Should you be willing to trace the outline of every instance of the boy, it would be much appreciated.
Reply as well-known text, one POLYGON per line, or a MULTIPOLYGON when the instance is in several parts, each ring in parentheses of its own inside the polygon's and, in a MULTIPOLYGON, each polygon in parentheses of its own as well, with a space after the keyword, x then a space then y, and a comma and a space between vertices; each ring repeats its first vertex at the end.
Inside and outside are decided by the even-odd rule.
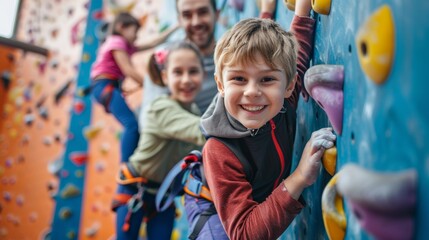
POLYGON ((325 149, 333 146, 336 138, 329 127, 313 133, 303 152, 300 163, 295 171, 290 174, 296 123, 296 109, 304 75, 307 69, 312 47, 314 20, 308 17, 311 9, 311 0, 297 0, 295 15, 291 25, 291 30, 294 34, 285 31, 273 21, 261 19, 245 19, 236 25, 220 39, 215 49, 216 81, 219 93, 218 97, 202 117, 201 125, 204 133, 210 137, 203 150, 204 171, 217 212, 229 239, 276 239, 282 234, 304 205, 298 200, 304 188, 314 183, 321 167, 320 159, 325 149), (252 174, 246 174, 245 166, 250 166, 252 174))

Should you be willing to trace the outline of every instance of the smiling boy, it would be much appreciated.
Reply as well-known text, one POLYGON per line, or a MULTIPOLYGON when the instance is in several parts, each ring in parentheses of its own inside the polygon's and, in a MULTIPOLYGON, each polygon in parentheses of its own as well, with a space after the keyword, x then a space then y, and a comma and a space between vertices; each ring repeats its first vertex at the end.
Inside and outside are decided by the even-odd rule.
POLYGON ((333 146, 336 137, 330 128, 321 129, 313 133, 304 150, 298 167, 291 174, 291 165, 296 126, 296 110, 304 74, 307 69, 312 49, 314 20, 308 17, 311 9, 311 0, 297 0, 295 15, 291 25, 291 32, 286 32, 274 21, 263 19, 245 19, 238 23, 220 39, 215 49, 216 81, 219 93, 216 99, 203 116, 201 124, 204 133, 210 137, 203 149, 204 171, 217 212, 229 239, 276 239, 283 233, 303 206, 299 198, 304 188, 313 184, 317 177, 321 166, 320 159, 325 149, 333 146), (252 174, 246 174, 245 165, 250 165, 252 174))

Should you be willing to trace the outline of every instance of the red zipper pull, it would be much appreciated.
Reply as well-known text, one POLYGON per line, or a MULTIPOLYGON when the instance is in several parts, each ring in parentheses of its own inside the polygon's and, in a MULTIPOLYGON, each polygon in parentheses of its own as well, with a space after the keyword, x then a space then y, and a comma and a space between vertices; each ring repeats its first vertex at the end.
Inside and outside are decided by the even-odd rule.
POLYGON ((270 123, 272 130, 275 130, 276 128, 276 126, 272 118, 270 121, 270 123))

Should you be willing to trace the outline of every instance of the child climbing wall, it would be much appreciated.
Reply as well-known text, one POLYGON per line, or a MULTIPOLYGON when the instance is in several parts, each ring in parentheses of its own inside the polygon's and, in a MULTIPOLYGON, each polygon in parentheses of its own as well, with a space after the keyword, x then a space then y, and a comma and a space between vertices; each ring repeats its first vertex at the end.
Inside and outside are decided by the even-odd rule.
MULTIPOLYGON (((88 0, 66 1, 51 0, 37 1, 23 0, 17 37, 23 41, 46 47, 50 50, 49 58, 32 53, 14 49, 12 61, 9 54, 0 49, 0 67, 9 71, 11 82, 7 91, 0 86, 0 207, 0 239, 42 238, 49 231, 54 208, 52 195, 56 193, 58 185, 56 174, 60 176, 71 174, 85 178, 80 232, 68 237, 83 239, 107 239, 113 235, 113 216, 108 208, 114 187, 109 184, 115 176, 117 159, 119 146, 117 138, 120 128, 113 118, 106 117, 101 108, 94 107, 91 124, 82 126, 89 138, 90 154, 86 160, 86 173, 58 171, 67 138, 72 137, 68 132, 70 111, 80 111, 83 106, 73 101, 73 94, 77 88, 74 83, 80 61, 90 61, 87 55, 82 55, 83 38, 88 8, 88 0)), ((341 133, 337 131, 337 172, 350 163, 355 163, 363 168, 377 172, 398 172, 409 169, 417 171, 418 177, 416 184, 417 198, 412 233, 416 239, 425 239, 429 234, 429 229, 425 227, 429 213, 429 194, 426 190, 429 182, 429 148, 425 140, 429 138, 428 128, 429 116, 425 103, 426 91, 429 87, 426 78, 426 58, 429 54, 426 44, 428 38, 429 24, 424 18, 424 13, 429 11, 429 5, 423 1, 412 3, 389 0, 366 1, 332 1, 329 14, 318 16, 313 64, 336 64, 344 66, 344 103, 341 133), (366 20, 383 5, 389 6, 394 24, 394 36, 383 42, 393 42, 394 57, 387 75, 383 82, 374 82, 361 66, 357 52, 364 50, 356 41, 358 31, 366 20)), ((318 239, 327 237, 326 228, 322 222, 321 195, 331 176, 323 170, 322 176, 314 186, 303 194, 308 204, 281 239, 318 239)), ((331 121, 312 96, 308 102, 300 101, 295 155, 300 156, 300 151, 314 129, 331 125, 331 121)), ((220 36, 224 31, 241 19, 259 15, 255 1, 242 1, 243 6, 237 8, 231 1, 218 1, 218 6, 222 7, 216 36, 220 36)), ((141 19, 152 26, 141 32, 153 34, 158 31, 158 23, 168 18, 175 19, 174 0, 165 0, 173 13, 157 16, 158 8, 154 6, 155 1, 144 0, 134 4, 130 1, 121 6, 142 14, 141 19)), ((345 198, 345 208, 347 227, 344 231, 346 238, 371 239, 373 235, 361 225, 345 198)), ((295 2, 278 0, 274 18, 286 29, 293 15, 282 2, 295 2)), ((138 106, 141 94, 137 93, 128 98, 132 107, 138 106)), ((180 232, 183 239, 188 235, 184 227, 180 232)), ((62 216, 67 217, 71 212, 64 211, 62 216)))

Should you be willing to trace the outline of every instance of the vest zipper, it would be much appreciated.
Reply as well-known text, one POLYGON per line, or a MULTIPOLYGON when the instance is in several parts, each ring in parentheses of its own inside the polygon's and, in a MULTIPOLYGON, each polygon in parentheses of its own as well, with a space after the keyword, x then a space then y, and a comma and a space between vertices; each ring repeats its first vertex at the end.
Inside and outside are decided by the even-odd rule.
POLYGON ((276 137, 275 132, 276 127, 274 122, 271 118, 270 122, 271 128, 271 136, 273 141, 280 160, 281 169, 280 174, 275 183, 274 186, 273 190, 278 186, 280 179, 284 170, 285 165, 284 160, 284 156, 280 146, 276 137))

